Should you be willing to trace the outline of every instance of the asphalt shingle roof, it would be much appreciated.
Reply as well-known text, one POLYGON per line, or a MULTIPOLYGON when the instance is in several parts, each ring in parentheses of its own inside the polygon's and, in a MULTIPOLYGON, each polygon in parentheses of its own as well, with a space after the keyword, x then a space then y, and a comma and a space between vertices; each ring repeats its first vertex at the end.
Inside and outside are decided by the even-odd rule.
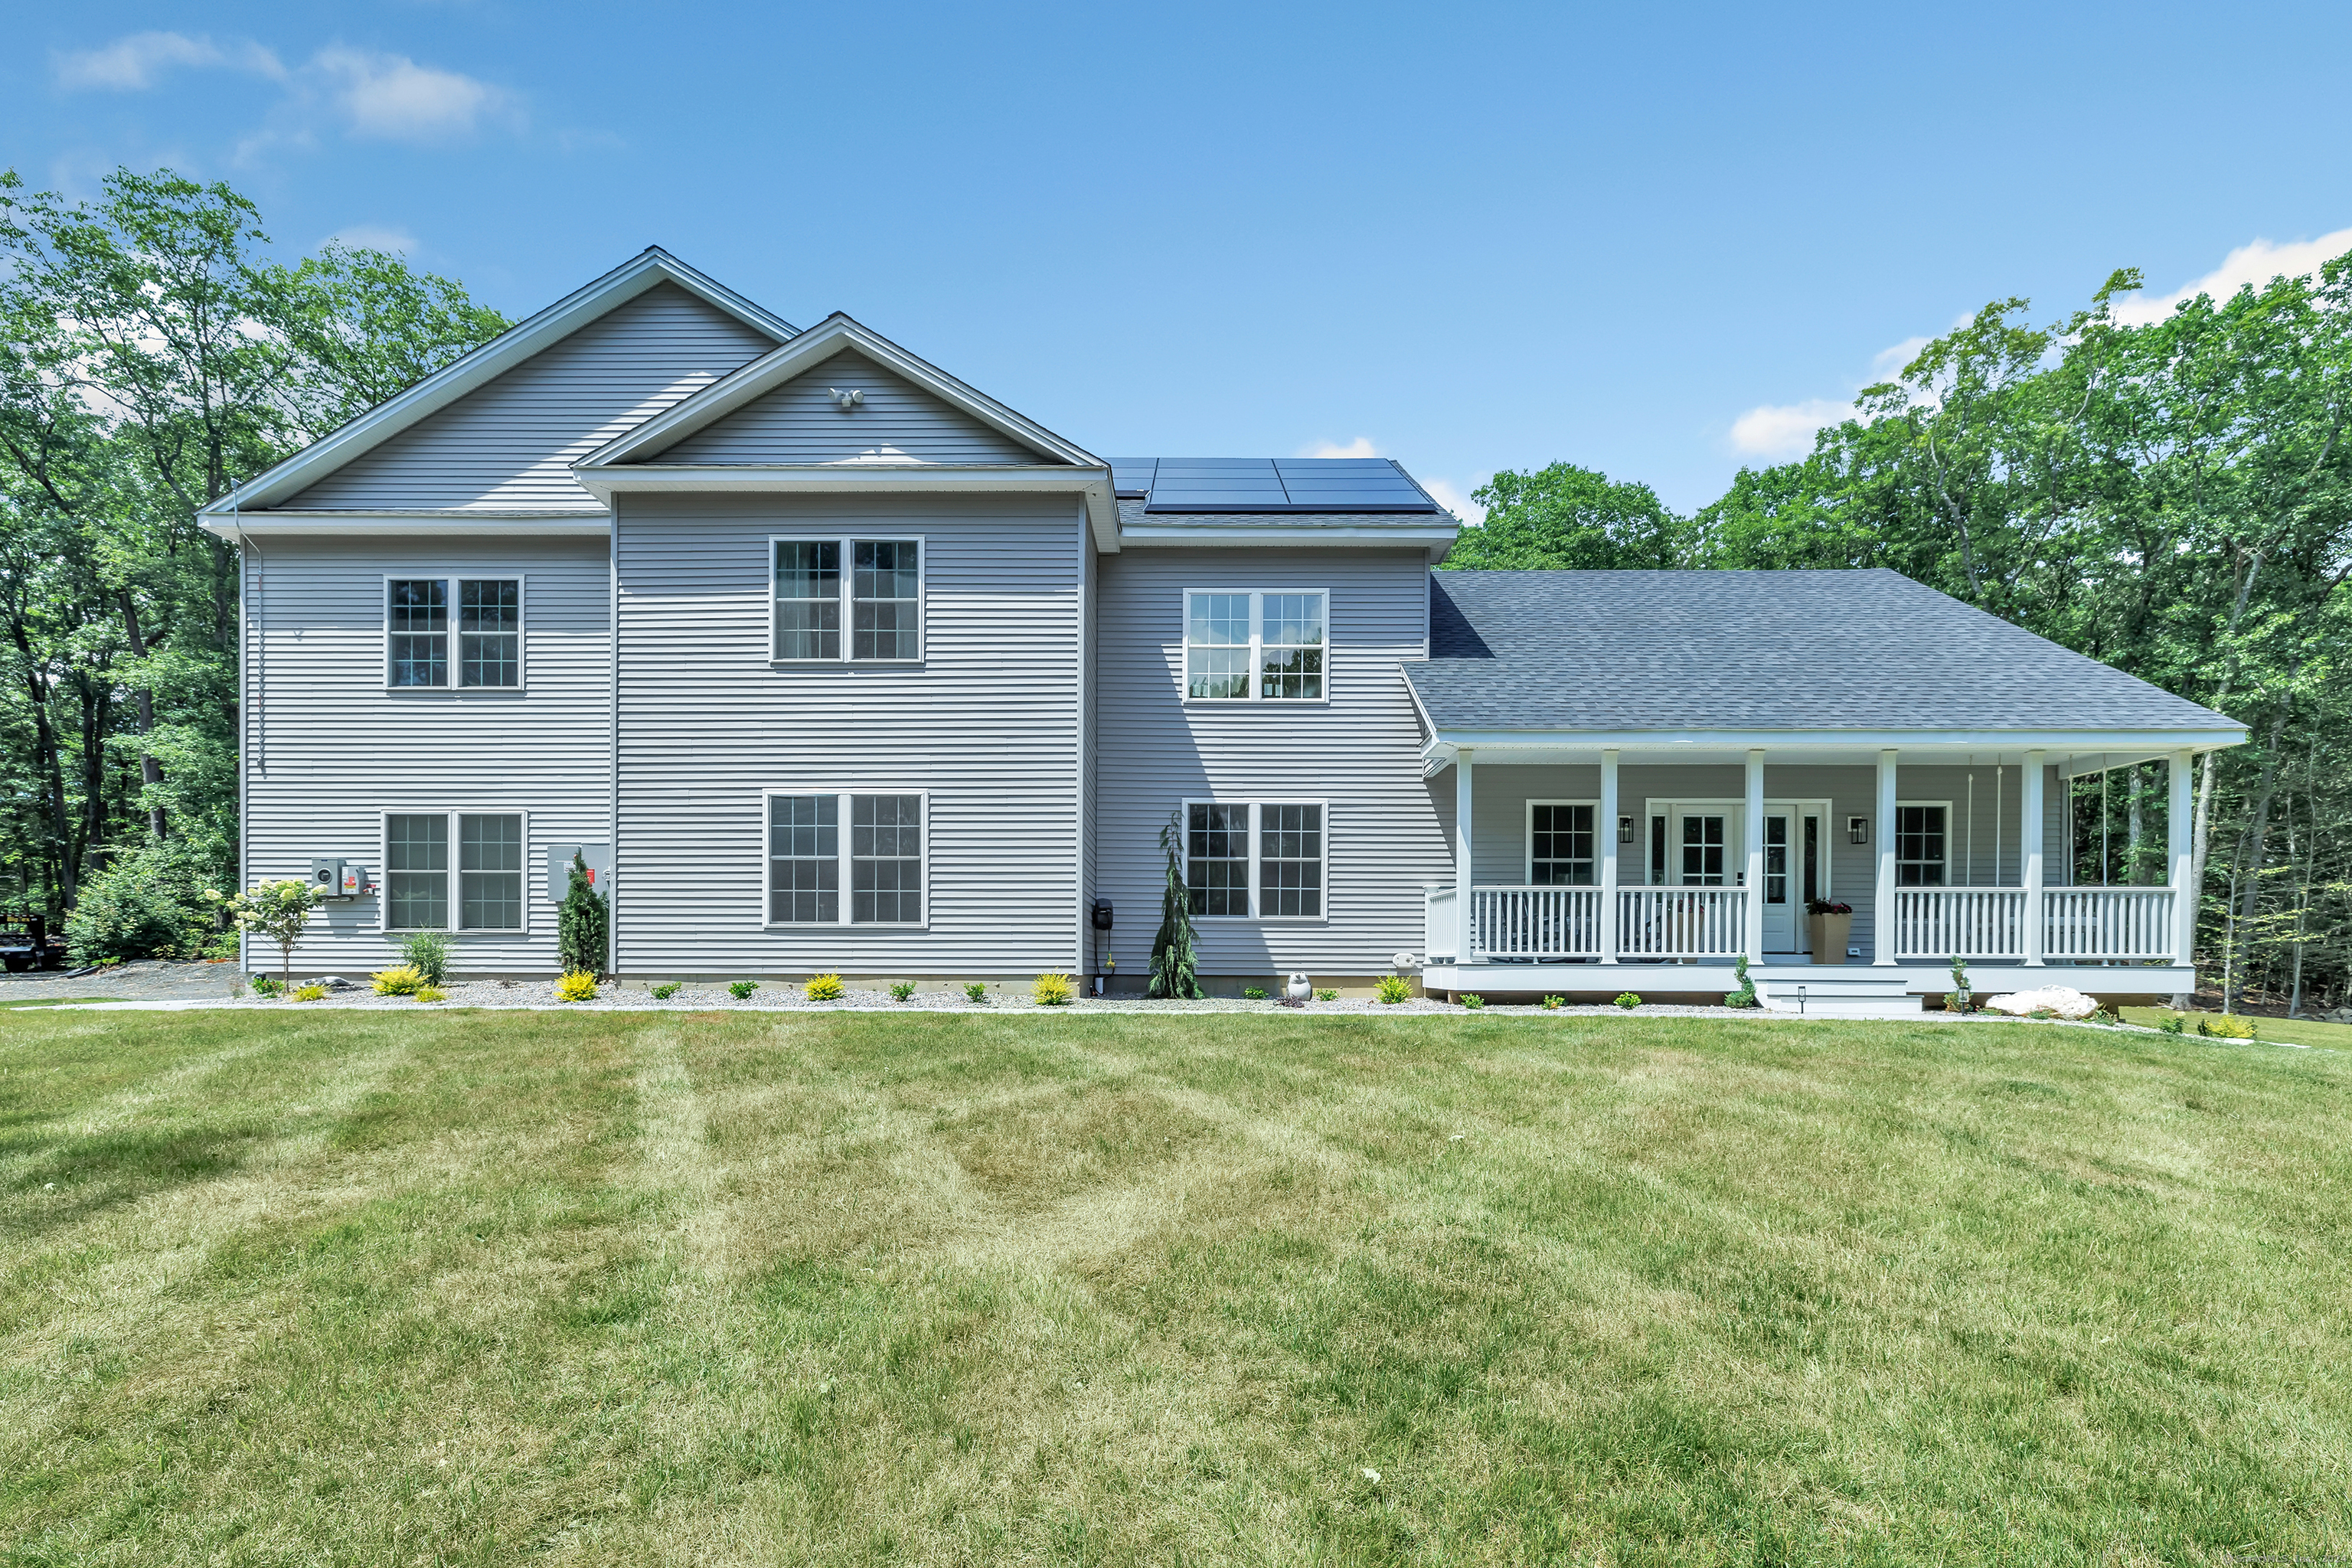
POLYGON ((2237 722, 1885 569, 1836 571, 1439 571, 1432 574, 1432 660, 1403 667, 1425 710, 1441 730, 1852 730, 1968 729, 2213 731, 2237 722))

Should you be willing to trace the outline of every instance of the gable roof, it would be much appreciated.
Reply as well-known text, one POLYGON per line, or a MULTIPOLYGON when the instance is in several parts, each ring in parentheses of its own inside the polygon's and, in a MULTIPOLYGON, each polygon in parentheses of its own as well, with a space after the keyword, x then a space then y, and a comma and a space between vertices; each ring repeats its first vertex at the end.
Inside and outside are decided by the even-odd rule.
POLYGON ((1104 461, 870 330, 837 310, 808 331, 589 454, 574 466, 581 469, 656 464, 668 448, 845 350, 855 350, 926 393, 1028 449, 1043 464, 1107 469, 1104 461))
POLYGON ((530 317, 247 482, 205 509, 207 517, 268 508, 290 499, 335 470, 519 365, 588 323, 664 282, 673 283, 772 341, 787 343, 799 330, 655 246, 530 317))
POLYGON ((1916 731, 2055 732, 2108 731, 2178 735, 2182 745, 2235 743, 2244 728, 2231 720, 1885 569, 1832 571, 1459 571, 1431 574, 1431 659, 1404 668, 1430 723, 1443 734, 1474 731, 1916 731))

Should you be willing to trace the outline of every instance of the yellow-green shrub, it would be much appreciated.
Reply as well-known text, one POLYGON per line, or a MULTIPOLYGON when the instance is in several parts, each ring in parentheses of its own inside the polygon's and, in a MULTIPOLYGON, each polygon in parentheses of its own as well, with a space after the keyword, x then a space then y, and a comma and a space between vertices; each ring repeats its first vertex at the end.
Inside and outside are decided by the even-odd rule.
POLYGON ((565 973, 559 978, 555 989, 558 999, 566 1002, 583 1002, 594 1000, 599 993, 595 975, 584 970, 576 970, 565 973))
POLYGON ((2255 1039, 2257 1026, 2249 1017, 2236 1015, 2215 1015, 2198 1017, 2197 1033, 2209 1037, 2245 1040, 2255 1039))
POLYGON ((431 985, 425 985, 419 988, 415 994, 415 1000, 421 1003, 432 1003, 446 1000, 446 993, 442 988, 431 985))
POLYGON ((1076 989, 1071 974, 1055 972, 1047 972, 1038 975, 1033 984, 1033 1002, 1042 1006, 1067 1005, 1076 998, 1076 989))
POLYGON ((310 984, 299 987, 291 993, 292 1000, 299 1002, 311 1002, 324 999, 327 994, 327 989, 323 984, 310 984))
POLYGON ((404 963, 372 975, 373 992, 381 995, 414 995, 428 983, 421 971, 414 965, 404 963))
POLYGON ((809 1001, 826 1002, 841 1000, 845 994, 845 987, 837 972, 815 975, 804 986, 804 995, 809 1001))
POLYGON ((1379 1001, 1391 1005, 1401 1004, 1411 999, 1412 993, 1411 983, 1402 976, 1392 974, 1380 977, 1375 989, 1379 1001))

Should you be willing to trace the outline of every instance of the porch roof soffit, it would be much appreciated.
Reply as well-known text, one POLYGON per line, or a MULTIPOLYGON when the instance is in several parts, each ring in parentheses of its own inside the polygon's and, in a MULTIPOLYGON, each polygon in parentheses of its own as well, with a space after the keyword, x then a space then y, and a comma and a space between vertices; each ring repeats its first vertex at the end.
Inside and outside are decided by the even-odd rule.
POLYGON ((297 495, 326 476, 642 293, 665 282, 672 283, 782 344, 801 334, 799 329, 655 246, 518 323, 501 334, 253 478, 205 508, 200 521, 209 531, 227 532, 229 521, 244 511, 263 509, 297 495))
POLYGON ((1425 773, 1433 775, 1453 763, 1461 751, 1470 750, 1477 765, 1598 765, 1605 751, 1615 751, 1621 766, 1738 766, 1751 750, 1762 750, 1768 766, 1874 766, 1882 750, 1896 751, 1898 766, 2021 766, 2028 752, 2039 751, 2068 778, 2166 758, 2184 750, 2195 753, 2238 743, 2245 738, 2242 730, 2126 734, 2111 732, 1966 729, 1922 731, 1528 731, 1433 727, 1422 748, 1425 773))

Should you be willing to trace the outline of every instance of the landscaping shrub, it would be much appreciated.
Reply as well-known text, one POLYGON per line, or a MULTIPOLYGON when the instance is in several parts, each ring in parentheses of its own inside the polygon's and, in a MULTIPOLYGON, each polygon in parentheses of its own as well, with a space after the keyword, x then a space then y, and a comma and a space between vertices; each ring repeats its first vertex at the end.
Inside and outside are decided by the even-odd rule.
POLYGON ((1564 1005, 1564 997, 1557 994, 1548 994, 1542 998, 1542 1005, 1545 1010, 1559 1010, 1564 1005))
POLYGON ((1314 994, 1316 1000, 1325 1002, 1331 1002, 1339 999, 1339 994, 1337 989, 1323 988, 1315 990, 1314 994))
POLYGON ((2173 1035, 2183 1035, 2188 1016, 2181 1012, 2170 1012, 2158 1026, 2160 1031, 2173 1035))
POLYGON ((964 987, 964 993, 969 1002, 976 1004, 984 1003, 987 999, 985 983, 969 983, 964 987))
POLYGON ((1487 1005, 1482 994, 1465 993, 1460 997, 1461 1004, 1465 1008, 1472 1010, 1481 1010, 1487 1005))
POLYGON ((257 996, 268 997, 281 995, 286 988, 283 982, 278 977, 266 974, 255 974, 250 977, 249 984, 252 990, 257 996))
POLYGON ((372 974, 373 988, 375 994, 388 996, 413 995, 428 984, 427 977, 413 965, 404 963, 372 974))
POLYGON ((120 856, 82 884, 64 932, 74 963, 87 965, 107 958, 190 958, 233 955, 236 950, 234 934, 220 931, 213 906, 204 896, 207 883, 219 879, 212 858, 180 840, 170 840, 120 856))
POLYGON ((675 996, 681 988, 682 983, 673 981, 650 987, 649 994, 654 998, 659 1000, 667 1000, 675 996))
POLYGON ((727 989, 731 996, 740 1001, 748 1000, 758 988, 758 983, 745 980, 730 984, 727 989))
POLYGON ((557 998, 564 1002, 584 1002, 595 1000, 598 993, 596 974, 583 969, 576 969, 565 973, 559 978, 555 988, 557 998))
POLYGON ((568 874, 567 889, 559 908, 558 923, 559 962, 566 971, 602 974, 608 956, 608 910, 604 897, 594 889, 582 857, 576 852, 568 874))
POLYGON ((1735 966, 1735 974, 1740 988, 1723 996, 1724 1006, 1735 1008, 1752 1008, 1759 1006, 1759 1003, 1753 982, 1748 973, 1748 966, 1747 955, 1743 953, 1737 956, 1735 966))
POLYGON ((2248 1040, 2258 1039, 2258 1025, 2250 1017, 2233 1015, 2199 1016, 2197 1029, 2200 1036, 2217 1038, 2248 1040))
POLYGON ((1268 999, 1269 993, 1263 987, 1249 986, 1243 988, 1242 994, 1244 999, 1262 1001, 1268 999))
POLYGON ((1412 993, 1412 984, 1403 977, 1392 974, 1381 977, 1376 984, 1376 996, 1381 1003, 1391 1005, 1400 1004, 1411 999, 1412 993))
POLYGON ((1156 998, 1201 999, 1204 994, 1198 984, 1196 969, 1196 935, 1191 917, 1191 896, 1179 855, 1181 835, 1180 816, 1174 813, 1160 830, 1159 842, 1164 859, 1161 921, 1152 944, 1147 995, 1156 998))
POLYGON ((839 1001, 845 995, 845 987, 838 973, 828 973, 814 976, 803 987, 804 995, 809 1001, 823 1002, 839 1001))
POLYGON ((415 993, 415 1000, 421 1003, 432 1003, 446 1000, 446 993, 440 987, 428 984, 421 987, 415 993))
POLYGON ((403 962, 418 972, 428 985, 438 986, 445 984, 450 947, 449 940, 446 933, 436 931, 422 931, 411 934, 402 944, 403 962))
POLYGON ((893 999, 902 1003, 910 999, 916 989, 916 984, 910 981, 902 981, 892 984, 889 988, 889 993, 893 999))
POLYGON ((1075 999, 1076 988, 1071 976, 1065 973, 1049 972, 1038 974, 1033 985, 1033 1003, 1042 1006, 1058 1006, 1069 1005, 1075 999))
POLYGON ((1643 1005, 1642 999, 1638 994, 1629 991, 1620 994, 1614 1000, 1614 1005, 1623 1009, 1630 1010, 1637 1008, 1643 1005))
POLYGON ((328 994, 325 985, 314 983, 306 984, 293 991, 291 994, 292 1000, 299 1002, 312 1002, 324 999, 328 994))

